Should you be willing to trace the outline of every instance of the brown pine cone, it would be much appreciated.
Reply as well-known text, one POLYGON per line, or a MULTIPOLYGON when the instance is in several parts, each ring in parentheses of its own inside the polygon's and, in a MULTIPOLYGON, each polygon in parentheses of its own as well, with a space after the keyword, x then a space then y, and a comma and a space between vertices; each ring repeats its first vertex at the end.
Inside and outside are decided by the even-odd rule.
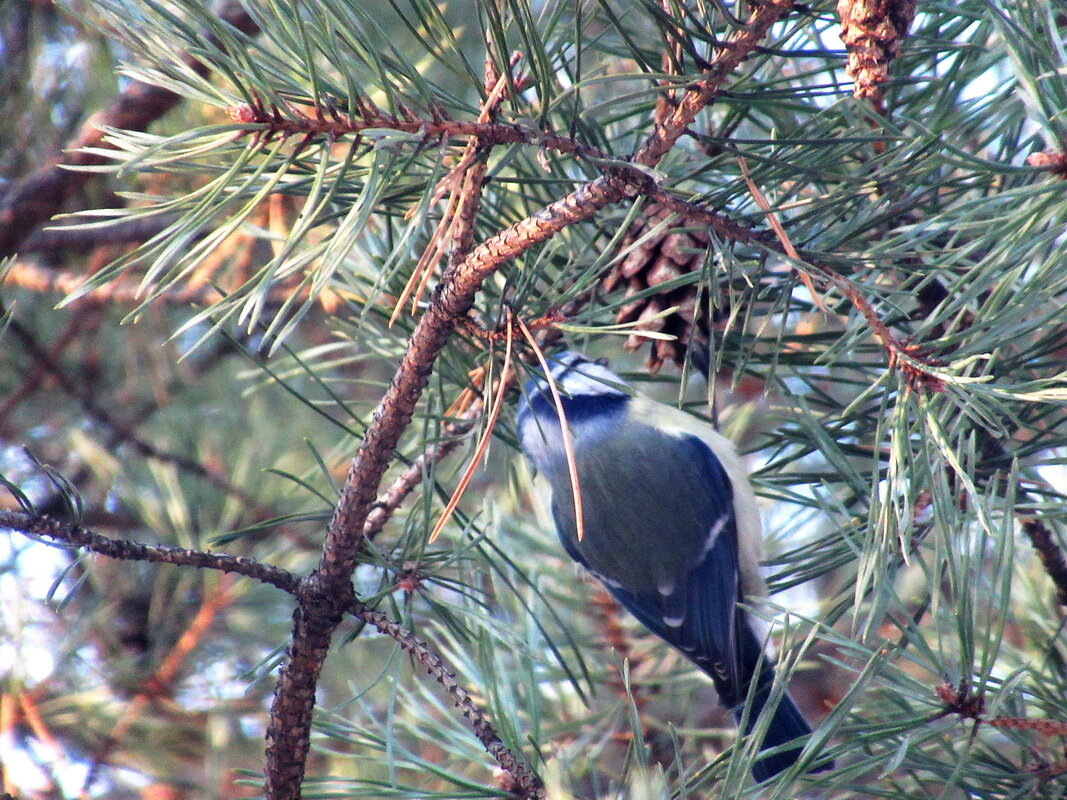
MULTIPOLYGON (((603 278, 601 285, 604 292, 612 292, 624 286, 627 299, 682 276, 702 269, 710 241, 706 233, 696 228, 669 227, 637 246, 632 245, 651 229, 661 224, 671 214, 664 209, 636 218, 623 240, 624 247, 632 247, 625 259, 603 278)), ((663 332, 677 338, 670 340, 649 339, 636 335, 628 336, 625 348, 636 352, 646 341, 652 348, 646 365, 654 373, 668 359, 682 366, 690 343, 706 346, 709 328, 708 297, 699 291, 700 283, 691 283, 638 298, 624 304, 615 316, 617 324, 641 322, 640 330, 663 332), (672 307, 678 308, 672 313, 656 320, 656 315, 672 307)))
POLYGON ((837 9, 841 22, 841 37, 848 50, 847 74, 854 82, 854 95, 858 98, 870 100, 880 111, 882 106, 881 85, 888 80, 888 65, 898 55, 900 42, 907 34, 915 15, 917 0, 838 0, 837 9))

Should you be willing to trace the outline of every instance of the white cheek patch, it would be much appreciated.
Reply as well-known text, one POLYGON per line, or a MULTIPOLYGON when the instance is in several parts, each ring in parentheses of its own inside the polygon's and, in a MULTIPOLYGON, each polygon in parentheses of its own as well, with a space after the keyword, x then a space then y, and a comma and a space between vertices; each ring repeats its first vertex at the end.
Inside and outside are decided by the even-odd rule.
POLYGON ((521 448, 526 457, 539 471, 549 473, 553 459, 557 459, 563 450, 560 428, 558 422, 554 417, 550 419, 541 419, 532 415, 524 423, 519 431, 521 448))

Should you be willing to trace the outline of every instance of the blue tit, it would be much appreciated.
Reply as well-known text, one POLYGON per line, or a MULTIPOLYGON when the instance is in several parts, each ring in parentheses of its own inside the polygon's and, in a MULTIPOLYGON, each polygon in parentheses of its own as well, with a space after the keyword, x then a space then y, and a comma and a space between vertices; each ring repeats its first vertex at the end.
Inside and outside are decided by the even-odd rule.
MULTIPOLYGON (((619 377, 600 364, 569 350, 550 358, 550 376, 556 386, 571 436, 584 524, 579 538, 567 456, 554 398, 543 374, 531 379, 525 387, 518 412, 518 429, 522 450, 535 469, 545 475, 552 488, 552 510, 562 544, 569 555, 591 572, 644 626, 683 653, 712 679, 724 704, 733 709, 738 721, 753 679, 758 681, 747 719, 749 733, 767 702, 774 675, 774 661, 763 653, 763 637, 738 602, 766 594, 759 567, 762 554, 761 526, 756 500, 741 461, 731 443, 708 424, 670 406, 633 394, 619 377)), ((763 750, 785 745, 811 733, 811 728, 787 694, 781 696, 762 744, 763 750)), ((798 757, 803 743, 757 760, 752 774, 760 782, 791 766, 798 757)))

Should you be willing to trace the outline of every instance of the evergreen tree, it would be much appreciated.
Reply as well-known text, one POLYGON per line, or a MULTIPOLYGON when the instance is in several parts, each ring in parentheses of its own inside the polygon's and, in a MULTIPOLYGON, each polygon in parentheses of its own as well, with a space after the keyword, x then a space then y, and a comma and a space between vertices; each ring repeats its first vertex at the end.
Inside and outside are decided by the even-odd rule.
POLYGON ((56 9, 26 0, 0 9, 5 59, 0 253, 3 261, 0 424, 3 506, 3 791, 26 796, 341 797, 1061 797, 1067 787, 1067 651, 1063 648, 1067 313, 1063 225, 1067 214, 1067 18, 1052 0, 914 5, 914 0, 724 3, 714 0, 276 2, 214 5, 201 0, 95 0, 56 9), (740 738, 707 679, 634 622, 572 566, 556 540, 544 488, 516 455, 514 400, 539 355, 561 343, 610 360, 645 392, 715 419, 744 452, 763 502, 771 596, 751 609, 772 622, 781 679, 816 726, 797 767, 760 786, 748 777, 767 721, 740 738))

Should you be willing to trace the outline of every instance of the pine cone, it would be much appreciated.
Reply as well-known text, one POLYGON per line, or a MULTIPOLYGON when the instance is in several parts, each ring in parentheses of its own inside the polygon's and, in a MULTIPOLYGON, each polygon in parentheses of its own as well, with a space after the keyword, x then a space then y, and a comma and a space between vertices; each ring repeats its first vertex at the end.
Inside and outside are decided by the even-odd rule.
POLYGON ((1033 153, 1027 157, 1026 164, 1032 167, 1046 170, 1062 179, 1067 177, 1067 153, 1056 151, 1047 151, 1041 152, 1033 153))
POLYGON ((881 108, 881 85, 888 80, 888 65, 898 55, 900 40, 906 36, 915 15, 916 0, 838 0, 837 9, 841 22, 841 37, 849 51, 846 73, 854 82, 854 95, 858 98, 870 100, 881 108))
MULTIPOLYGON (((652 340, 636 335, 629 336, 625 344, 627 350, 636 351, 647 342, 652 346, 647 365, 651 372, 656 372, 665 361, 670 360, 682 366, 691 342, 706 348, 709 328, 708 299, 706 294, 699 295, 699 284, 694 283, 642 297, 623 304, 616 316, 616 323, 642 322, 640 330, 661 332, 675 336, 674 340, 652 340), (676 311, 657 320, 656 315, 676 305, 676 311)), ((601 285, 606 293, 625 286, 628 298, 684 275, 702 269, 710 239, 702 230, 690 228, 666 228, 658 235, 633 248, 622 262, 603 278, 601 285)), ((624 247, 629 247, 650 229, 662 223, 671 212, 660 210, 634 220, 624 239, 624 247)))

